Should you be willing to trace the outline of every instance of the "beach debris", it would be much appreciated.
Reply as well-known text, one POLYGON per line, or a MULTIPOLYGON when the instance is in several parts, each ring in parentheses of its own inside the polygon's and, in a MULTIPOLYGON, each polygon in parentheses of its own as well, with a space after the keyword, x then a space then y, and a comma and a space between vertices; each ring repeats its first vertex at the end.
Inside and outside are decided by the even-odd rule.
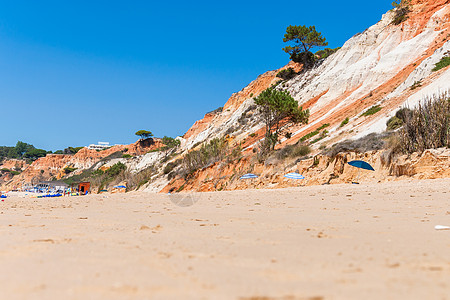
POLYGON ((450 226, 438 225, 436 225, 435 228, 435 230, 450 230, 450 226))

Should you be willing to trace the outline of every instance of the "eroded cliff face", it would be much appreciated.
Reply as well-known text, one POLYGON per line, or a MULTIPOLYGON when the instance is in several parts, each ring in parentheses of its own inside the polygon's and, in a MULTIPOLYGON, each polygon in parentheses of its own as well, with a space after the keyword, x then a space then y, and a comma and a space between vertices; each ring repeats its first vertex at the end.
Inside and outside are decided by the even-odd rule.
MULTIPOLYGON (((400 108, 406 106, 412 108, 425 98, 450 90, 450 67, 435 72, 431 70, 443 57, 450 56, 450 0, 416 0, 411 2, 412 8, 407 20, 399 25, 392 25, 394 12, 390 11, 383 15, 381 21, 353 37, 343 45, 341 49, 326 59, 317 67, 309 71, 303 72, 290 80, 283 82, 277 87, 288 91, 301 106, 310 110, 310 119, 307 125, 292 126, 287 130, 293 134, 289 139, 283 138, 277 148, 296 143, 302 137, 325 124, 330 124, 327 128, 328 133, 321 141, 312 145, 315 154, 319 153, 318 147, 327 147, 346 139, 356 139, 373 132, 383 132, 386 128, 386 122, 400 108), (373 115, 361 116, 365 111, 376 105, 382 109, 373 115), (349 122, 341 127, 341 122, 348 117, 349 122)), ((245 157, 237 165, 220 163, 220 171, 214 172, 209 168, 197 172, 187 183, 181 177, 168 184, 162 191, 180 188, 198 190, 231 189, 235 187, 223 186, 231 177, 231 173, 245 169, 250 170, 258 167, 251 158, 251 151, 264 136, 264 130, 261 121, 253 117, 255 110, 253 98, 257 96, 265 89, 280 80, 276 75, 280 70, 266 72, 241 91, 232 95, 225 105, 222 112, 212 115, 207 115, 193 126, 184 137, 182 148, 187 152, 194 145, 216 138, 231 136, 235 143, 241 145, 245 157), (216 179, 227 175, 227 180, 216 179)), ((268 178, 281 175, 285 171, 274 168, 267 174, 268 178)), ((325 179, 313 175, 308 183, 321 184, 325 179)), ((276 187, 282 187, 284 183, 277 180, 276 187)), ((448 176, 447 172, 438 172, 439 176, 448 176)), ((344 179, 331 179, 330 183, 338 182, 344 179)), ((262 168, 260 174, 266 174, 267 168, 262 168)), ((298 166, 300 172, 309 173, 298 166)), ((294 65, 296 70, 300 70, 301 66, 294 65)), ((236 186, 247 184, 239 181, 236 186)), ((149 190, 155 190, 150 184, 149 190)), ((270 187, 269 183, 262 186, 270 187)))
MULTIPOLYGON (((380 22, 353 37, 338 51, 313 70, 305 72, 282 84, 282 88, 286 90, 305 108, 311 109, 309 124, 291 127, 292 137, 282 143, 295 143, 301 137, 326 123, 330 124, 328 137, 322 143, 333 143, 348 138, 357 138, 373 132, 380 132, 386 129, 385 122, 403 105, 413 106, 425 97, 450 89, 450 69, 446 68, 433 73, 434 66, 442 57, 450 55, 450 5, 448 0, 430 1, 412 1, 412 10, 407 20, 399 25, 391 24, 394 12, 390 11, 385 14, 380 22), (371 116, 361 118, 361 113, 374 105, 380 105, 381 111, 371 116), (350 118, 349 123, 343 127, 338 126, 346 118, 350 118)), ((278 70, 266 72, 241 91, 232 95, 226 103, 222 112, 212 115, 206 115, 204 119, 196 122, 184 137, 182 145, 183 149, 189 149, 194 145, 212 138, 221 137, 228 133, 234 136, 237 141, 248 141, 250 134, 255 133, 261 137, 262 122, 250 122, 244 125, 239 122, 240 117, 253 106, 253 98, 280 79, 275 76, 281 69, 292 67, 298 71, 302 67, 291 63, 278 70)))
POLYGON ((45 157, 39 158, 30 165, 21 160, 6 160, 1 168, 6 168, 11 169, 18 164, 22 167, 23 172, 15 176, 6 175, 0 183, 1 190, 9 190, 21 188, 23 184, 30 183, 36 183, 40 181, 49 180, 54 178, 59 179, 67 175, 64 169, 67 167, 75 168, 74 174, 79 174, 84 170, 92 167, 101 160, 119 151, 133 156, 140 156, 153 150, 163 146, 161 139, 147 139, 149 140, 139 141, 129 145, 117 145, 101 151, 91 150, 87 148, 82 148, 75 155, 53 154, 49 154, 45 157))
POLYGON ((309 124, 292 126, 287 130, 292 133, 290 138, 283 138, 277 148, 296 143, 301 137, 328 123, 327 134, 319 142, 312 144, 314 159, 301 161, 297 164, 263 165, 256 162, 253 151, 259 141, 264 138, 264 127, 256 112, 254 98, 267 88, 282 80, 276 76, 281 69, 292 68, 298 72, 302 70, 302 66, 291 62, 282 68, 264 73, 242 90, 232 95, 225 104, 222 110, 206 114, 204 118, 196 122, 181 139, 181 146, 173 160, 181 158, 195 147, 214 138, 227 138, 231 147, 239 148, 241 159, 236 162, 223 161, 191 174, 189 180, 179 177, 169 181, 164 171, 163 153, 150 151, 164 146, 158 138, 149 144, 138 142, 130 145, 116 146, 104 151, 96 151, 85 148, 72 156, 49 156, 38 160, 28 167, 19 175, 5 181, 8 188, 17 187, 23 182, 29 182, 34 178, 46 179, 65 176, 64 168, 68 166, 76 168, 75 174, 89 168, 108 168, 119 161, 124 163, 132 174, 153 166, 159 167, 159 174, 152 176, 150 183, 143 186, 148 191, 167 191, 174 189, 205 191, 261 187, 281 187, 300 184, 286 179, 281 176, 290 171, 301 172, 307 179, 301 184, 345 183, 353 180, 357 171, 346 164, 349 159, 361 158, 374 164, 378 172, 361 175, 361 180, 391 180, 401 176, 449 177, 444 160, 445 155, 429 152, 408 158, 399 158, 392 163, 384 161, 381 152, 366 153, 362 156, 354 153, 340 154, 334 158, 318 155, 320 147, 328 147, 343 140, 358 138, 373 132, 383 132, 386 128, 386 122, 402 106, 412 107, 425 98, 450 89, 450 68, 446 67, 436 72, 432 71, 436 63, 450 54, 450 0, 412 0, 412 10, 407 20, 399 25, 392 25, 394 11, 387 12, 378 23, 351 38, 335 53, 311 70, 301 72, 293 78, 279 84, 277 88, 287 90, 302 107, 310 110, 309 124), (237 180, 238 176, 248 171, 261 175, 257 180, 249 181, 237 180), (109 155, 119 151, 130 154, 132 158, 117 158, 105 160, 109 155), (382 110, 368 116, 361 116, 364 111, 377 104, 382 110), (341 127, 341 122, 347 118, 349 122, 341 127))
POLYGON ((49 154, 45 157, 39 158, 30 165, 25 168, 20 174, 13 177, 10 180, 3 183, 2 188, 7 190, 18 189, 22 188, 22 185, 26 183, 36 183, 40 181, 47 180, 57 175, 64 166, 65 166, 72 156, 70 155, 53 154, 49 154))
POLYGON ((187 182, 182 178, 173 179, 161 192, 178 191, 209 191, 236 190, 252 188, 281 188, 304 185, 340 184, 353 182, 370 183, 409 179, 425 179, 446 178, 450 177, 450 149, 437 149, 435 150, 428 150, 421 154, 417 153, 411 156, 400 156, 389 162, 388 152, 378 150, 364 153, 347 152, 341 153, 334 157, 319 155, 297 162, 289 162, 274 164, 260 164, 248 157, 230 164, 218 163, 192 174, 187 182), (375 171, 360 170, 346 163, 353 160, 363 160, 369 163, 374 167, 375 171), (306 178, 302 180, 294 180, 283 177, 288 172, 298 172, 306 178), (257 174, 259 178, 244 180, 238 179, 244 174, 249 172, 257 174))

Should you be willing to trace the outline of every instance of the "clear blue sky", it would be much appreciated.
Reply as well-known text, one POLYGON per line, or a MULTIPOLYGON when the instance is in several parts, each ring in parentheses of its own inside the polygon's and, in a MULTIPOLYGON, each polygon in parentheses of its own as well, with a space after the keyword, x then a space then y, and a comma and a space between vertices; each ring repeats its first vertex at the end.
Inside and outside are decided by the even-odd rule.
POLYGON ((131 143, 137 139, 133 133, 140 129, 150 130, 157 136, 175 136, 184 134, 190 126, 207 112, 223 105, 232 93, 240 90, 262 73, 286 65, 289 56, 281 50, 283 46, 282 38, 288 25, 314 25, 327 39, 330 47, 338 47, 355 34, 363 31, 380 20, 382 14, 391 8, 391 0, 373 1, 226 1, 28 1, 0 1, 0 145, 13 145, 20 140, 48 150, 54 150, 104 141, 115 143, 131 143))

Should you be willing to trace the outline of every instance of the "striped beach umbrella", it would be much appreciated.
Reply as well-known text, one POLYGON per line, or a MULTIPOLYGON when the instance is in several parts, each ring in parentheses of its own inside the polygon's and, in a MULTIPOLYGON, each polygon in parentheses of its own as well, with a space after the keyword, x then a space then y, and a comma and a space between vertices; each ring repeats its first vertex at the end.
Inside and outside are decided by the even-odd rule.
POLYGON ((292 173, 289 173, 284 175, 284 177, 291 179, 295 179, 297 180, 306 178, 304 176, 298 173, 294 173, 296 172, 292 173))
POLYGON ((246 174, 240 177, 240 179, 253 179, 259 177, 256 175, 251 173, 247 173, 249 174, 246 174))

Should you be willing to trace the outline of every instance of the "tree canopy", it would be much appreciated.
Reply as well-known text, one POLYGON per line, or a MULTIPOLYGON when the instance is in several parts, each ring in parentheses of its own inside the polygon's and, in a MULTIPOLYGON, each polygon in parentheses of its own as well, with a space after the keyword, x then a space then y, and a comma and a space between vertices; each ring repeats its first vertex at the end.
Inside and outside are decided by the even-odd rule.
POLYGON ((315 56, 310 50, 314 47, 320 47, 328 45, 325 38, 316 30, 315 26, 310 26, 308 27, 304 25, 298 26, 289 25, 286 30, 286 34, 284 35, 283 42, 289 43, 288 42, 292 43, 292 45, 287 46, 282 50, 289 54, 290 54, 290 59, 295 62, 302 63, 305 68, 309 68, 313 66, 315 61, 315 56))
POLYGON ((20 141, 18 141, 14 147, 0 146, 0 160, 5 159, 3 158, 23 159, 25 158, 30 160, 34 160, 40 157, 42 157, 51 152, 52 151, 48 151, 41 149, 36 149, 33 145, 20 141))
POLYGON ((140 138, 142 139, 146 139, 153 136, 152 132, 145 130, 140 130, 135 133, 135 135, 142 137, 140 138))
POLYGON ((258 106, 261 115, 265 124, 266 133, 265 135, 267 143, 266 143, 269 150, 273 150, 278 140, 279 135, 281 132, 288 124, 299 123, 307 124, 309 117, 309 110, 304 110, 298 106, 298 102, 292 98, 288 91, 282 91, 278 90, 273 87, 270 87, 264 91, 257 97, 255 98, 255 102, 258 106))
POLYGON ((180 141, 171 137, 165 136, 162 139, 162 143, 165 144, 168 149, 174 148, 179 146, 180 145, 180 141))

